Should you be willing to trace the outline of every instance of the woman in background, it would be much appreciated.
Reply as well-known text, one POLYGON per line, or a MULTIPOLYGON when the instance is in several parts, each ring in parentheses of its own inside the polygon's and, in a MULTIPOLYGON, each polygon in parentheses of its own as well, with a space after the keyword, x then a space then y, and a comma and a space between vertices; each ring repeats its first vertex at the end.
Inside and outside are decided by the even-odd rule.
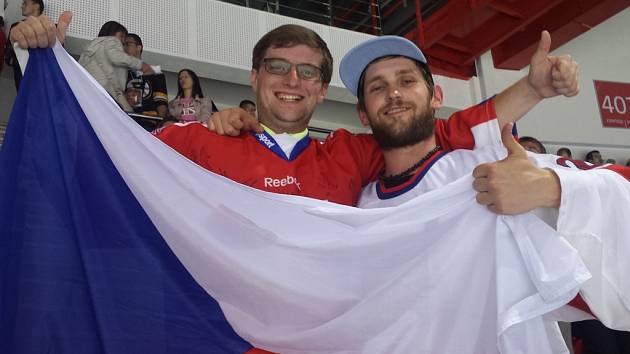
POLYGON ((184 122, 199 121, 206 124, 211 115, 218 110, 211 98, 204 96, 201 88, 200 81, 196 73, 189 69, 183 69, 178 74, 178 92, 176 98, 169 102, 169 113, 178 120, 184 122))
POLYGON ((125 111, 129 112, 133 111, 125 96, 125 90, 127 78, 128 69, 141 70, 146 74, 153 74, 153 70, 148 64, 144 63, 139 59, 125 53, 123 45, 126 37, 128 33, 126 28, 117 22, 113 21, 108 21, 101 28, 96 39, 92 40, 80 56, 79 62, 94 78, 116 101, 125 111))

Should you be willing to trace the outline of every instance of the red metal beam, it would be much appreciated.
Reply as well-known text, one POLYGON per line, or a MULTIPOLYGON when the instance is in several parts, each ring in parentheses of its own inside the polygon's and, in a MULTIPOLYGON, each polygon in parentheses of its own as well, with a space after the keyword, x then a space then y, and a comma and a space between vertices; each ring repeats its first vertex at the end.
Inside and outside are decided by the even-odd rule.
POLYGON ((492 51, 495 67, 502 69, 510 69, 519 70, 528 65, 540 37, 540 32, 545 29, 549 30, 552 36, 552 50, 562 45, 628 7, 628 0, 566 0, 552 10, 529 25, 526 31, 516 33, 499 45, 495 46, 492 51))
POLYGON ((474 65, 454 65, 443 61, 438 58, 428 56, 427 58, 432 74, 436 75, 440 75, 450 77, 458 79, 467 80, 471 77, 476 75, 476 70, 474 65))
POLYGON ((420 49, 425 47, 425 40, 423 28, 422 9, 420 0, 415 0, 415 11, 416 27, 415 31, 416 31, 416 43, 420 49))
POLYGON ((460 52, 441 45, 437 44, 429 48, 424 49, 423 52, 431 57, 435 57, 439 58, 443 61, 450 63, 454 65, 462 65, 469 58, 470 54, 460 52))
POLYGON ((467 53, 469 54, 473 53, 468 43, 465 42, 456 37, 451 35, 446 35, 439 43, 439 44, 444 46, 458 51, 463 53, 467 53))
POLYGON ((512 3, 505 0, 496 0, 488 5, 490 7, 497 11, 502 13, 522 20, 526 18, 524 14, 514 7, 512 3))

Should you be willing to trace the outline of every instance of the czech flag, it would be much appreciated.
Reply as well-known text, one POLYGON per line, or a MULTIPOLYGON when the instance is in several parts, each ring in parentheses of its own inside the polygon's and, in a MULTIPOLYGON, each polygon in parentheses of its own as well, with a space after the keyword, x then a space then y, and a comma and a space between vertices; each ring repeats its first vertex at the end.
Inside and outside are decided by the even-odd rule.
POLYGON ((141 128, 121 111, 101 87, 58 45, 52 49, 32 50, 0 156, 0 353, 241 353, 255 347, 282 353, 550 353, 548 322, 542 317, 569 302, 589 275, 576 252, 546 225, 530 215, 506 218, 493 215, 475 203, 470 177, 458 181, 447 188, 396 208, 364 210, 293 196, 276 195, 240 185, 197 166, 141 128))

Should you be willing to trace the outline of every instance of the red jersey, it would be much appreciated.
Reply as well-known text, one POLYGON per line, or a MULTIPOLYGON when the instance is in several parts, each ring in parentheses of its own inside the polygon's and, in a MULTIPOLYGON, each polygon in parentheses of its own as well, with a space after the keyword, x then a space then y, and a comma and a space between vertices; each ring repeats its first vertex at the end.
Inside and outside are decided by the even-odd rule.
MULTIPOLYGON (((322 143, 306 136, 296 144, 290 156, 286 156, 272 136, 266 133, 258 134, 244 133, 237 137, 220 136, 199 123, 189 123, 182 125, 172 125, 156 133, 157 137, 202 167, 240 183, 259 189, 276 193, 298 195, 352 206, 356 205, 361 189, 371 181, 375 180, 384 167, 384 160, 379 147, 370 134, 353 134, 345 130, 337 130, 322 143)), ((474 139, 470 129, 476 125, 496 118, 493 99, 454 114, 447 120, 435 120, 436 143, 446 150, 463 149, 473 149, 474 139)))

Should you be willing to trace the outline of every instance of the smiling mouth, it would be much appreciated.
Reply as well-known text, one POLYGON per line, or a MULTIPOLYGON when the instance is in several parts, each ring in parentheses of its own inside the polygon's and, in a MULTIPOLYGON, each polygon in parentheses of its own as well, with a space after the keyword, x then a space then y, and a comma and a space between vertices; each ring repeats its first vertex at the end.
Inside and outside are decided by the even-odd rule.
POLYGON ((387 109, 382 113, 387 116, 394 115, 402 113, 407 111, 411 109, 411 107, 407 106, 395 106, 387 109))
POLYGON ((280 100, 286 102, 296 102, 300 101, 305 97, 298 95, 281 93, 276 93, 275 96, 280 100))

